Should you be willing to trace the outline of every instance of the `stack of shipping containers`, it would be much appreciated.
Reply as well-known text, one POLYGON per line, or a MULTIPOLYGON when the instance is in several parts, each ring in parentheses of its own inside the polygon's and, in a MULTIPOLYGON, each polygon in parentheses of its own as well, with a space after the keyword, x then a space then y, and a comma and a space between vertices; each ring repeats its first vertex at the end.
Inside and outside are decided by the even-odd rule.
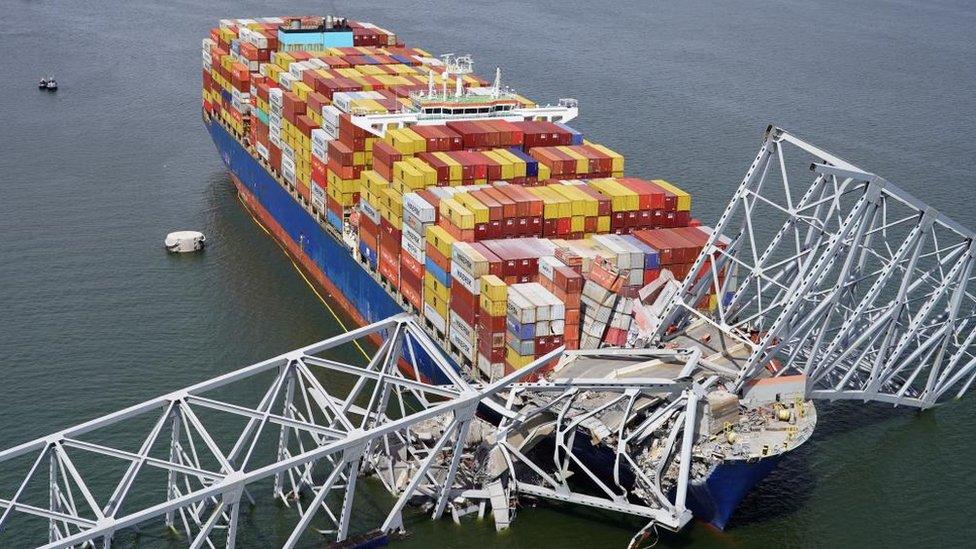
MULTIPOLYGON (((605 146, 588 141, 569 126, 546 121, 493 119, 428 121, 421 125, 387 128, 379 137, 352 122, 357 115, 398 112, 414 107, 413 93, 426 90, 431 78, 440 90, 443 68, 441 61, 422 50, 405 46, 389 31, 364 23, 352 23, 352 44, 311 43, 279 29, 285 19, 268 18, 256 20, 224 20, 203 43, 203 107, 208 115, 224 124, 311 213, 338 236, 351 232, 357 241, 355 252, 363 266, 407 308, 420 316, 429 330, 461 364, 490 376, 517 369, 556 347, 583 348, 626 345, 631 319, 631 306, 640 288, 654 281, 665 268, 679 279, 686 275, 709 234, 690 217, 691 196, 670 182, 624 177, 624 157, 605 146)), ((487 81, 465 74, 462 86, 476 94, 487 81)), ((530 108, 534 104, 518 95, 519 104, 530 108)))

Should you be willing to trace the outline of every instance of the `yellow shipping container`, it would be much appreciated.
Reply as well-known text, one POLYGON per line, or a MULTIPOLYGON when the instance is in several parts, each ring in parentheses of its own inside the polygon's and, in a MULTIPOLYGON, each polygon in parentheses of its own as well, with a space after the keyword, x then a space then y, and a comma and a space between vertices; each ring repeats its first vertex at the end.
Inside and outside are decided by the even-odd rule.
POLYGON ((423 188, 436 185, 437 181, 437 173, 435 169, 426 163, 419 159, 414 157, 409 158, 404 160, 409 163, 419 172, 420 172, 423 178, 423 188))
POLYGON ((280 67, 285 71, 288 71, 290 64, 294 62, 294 58, 287 53, 279 51, 275 53, 274 63, 280 67))
POLYGON ((506 361, 512 368, 517 370, 525 367, 534 360, 534 356, 530 355, 526 356, 518 355, 516 351, 510 346, 506 345, 506 361))
POLYGON ((348 67, 341 68, 333 69, 338 75, 347 78, 358 78, 360 75, 359 71, 354 68, 348 67))
POLYGON ((355 67, 361 74, 367 75, 382 75, 386 73, 377 66, 373 65, 359 65, 355 67))
POLYGON ((402 217, 402 207, 403 195, 394 189, 388 187, 382 190, 383 195, 386 201, 386 205, 390 213, 387 217, 388 220, 393 221, 392 217, 402 217))
POLYGON ((360 184, 360 179, 341 179, 336 173, 331 170, 327 170, 327 188, 334 189, 337 193, 348 194, 350 195, 350 205, 352 205, 351 198, 352 193, 356 193, 359 192, 360 184))
POLYGON ((480 278, 480 294, 485 296, 494 301, 501 301, 505 302, 507 299, 507 284, 495 275, 485 275, 480 278))
POLYGON ((438 298, 444 301, 449 301, 449 287, 442 285, 432 273, 424 273, 425 298, 438 298))
POLYGON ((483 294, 479 296, 479 305, 481 309, 490 316, 497 317, 505 316, 507 312, 507 301, 504 300, 500 301, 496 301, 491 299, 486 295, 483 294))
POLYGON ((463 172, 461 164, 450 157, 450 156, 443 152, 435 152, 433 155, 449 165, 449 181, 461 181, 463 176, 463 172))
POLYGON ((436 225, 430 225, 426 231, 426 240, 443 255, 448 258, 451 258, 452 244, 457 240, 442 228, 436 225))
POLYGON ((572 147, 566 146, 559 146, 557 149, 567 155, 575 159, 576 159, 576 174, 585 174, 589 173, 589 159, 576 151, 572 147))
POLYGON ((584 229, 584 222, 585 218, 582 216, 571 216, 571 232, 582 232, 584 229))
POLYGON ((551 169, 544 164, 540 162, 538 165, 538 173, 537 178, 540 182, 551 178, 551 169))
POLYGON ((651 180, 652 182, 676 195, 676 209, 679 211, 690 211, 691 207, 691 195, 674 185, 662 179, 651 180))
POLYGON ((558 185, 559 189, 563 190, 571 196, 575 196, 581 208, 579 214, 575 209, 573 215, 592 216, 597 216, 599 213, 599 201, 576 186, 570 185, 558 185))
POLYGON ((495 149, 493 152, 509 161, 512 167, 513 173, 513 178, 517 178, 526 177, 526 164, 524 160, 513 153, 505 149, 495 149))
POLYGON ((614 212, 625 211, 635 211, 639 209, 639 196, 633 191, 611 178, 589 180, 589 185, 607 196, 611 198, 611 207, 614 212))
POLYGON ((312 88, 303 82, 299 81, 300 82, 294 82, 291 87, 291 91, 295 93, 303 101, 307 101, 308 95, 313 91, 312 88))
POLYGON ((423 152, 425 149, 425 140, 408 128, 395 128, 387 131, 384 140, 401 153, 405 155, 412 155, 418 152, 423 152))
POLYGON ((475 222, 474 214, 467 208, 453 198, 440 200, 439 209, 441 216, 446 217, 455 225, 461 229, 473 229, 475 222))
POLYGON ((615 177, 621 177, 624 170, 624 157, 620 154, 612 150, 605 146, 598 144, 585 141, 583 142, 611 157, 612 171, 615 177))
POLYGON ((611 220, 610 216, 599 216, 597 219, 597 233, 604 234, 609 233, 611 225, 611 220))
POLYGON ((487 207, 474 197, 466 192, 456 194, 453 198, 462 205, 473 213, 475 223, 488 223, 489 219, 489 211, 487 207))
POLYGON ((393 167, 393 174, 394 180, 399 182, 405 187, 415 190, 424 188, 424 175, 416 169, 411 163, 404 160, 394 162, 393 167))

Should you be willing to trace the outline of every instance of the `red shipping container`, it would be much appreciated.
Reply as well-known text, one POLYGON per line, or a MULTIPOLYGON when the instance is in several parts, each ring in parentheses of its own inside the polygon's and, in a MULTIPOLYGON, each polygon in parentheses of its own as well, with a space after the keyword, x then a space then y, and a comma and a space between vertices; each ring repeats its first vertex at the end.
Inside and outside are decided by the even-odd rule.
POLYGON ((655 206, 659 209, 670 211, 675 211, 677 206, 677 198, 675 194, 661 187, 652 181, 645 181, 646 185, 654 189, 663 196, 662 200, 663 202, 661 206, 655 206))
POLYGON ((399 266, 395 261, 391 262, 389 257, 384 257, 381 252, 378 264, 379 273, 395 286, 399 286, 399 266))
POLYGON ((416 287, 411 283, 407 283, 405 277, 402 277, 399 287, 401 293, 408 302, 418 310, 423 310, 422 287, 416 287))
POLYGON ((504 193, 500 191, 501 187, 494 187, 492 188, 487 188, 478 192, 481 192, 495 200, 502 208, 502 215, 501 219, 510 219, 516 217, 518 209, 516 202, 504 193))
POLYGON ((405 280, 408 273, 422 280, 425 273, 425 266, 407 253, 400 253, 401 275, 405 280))

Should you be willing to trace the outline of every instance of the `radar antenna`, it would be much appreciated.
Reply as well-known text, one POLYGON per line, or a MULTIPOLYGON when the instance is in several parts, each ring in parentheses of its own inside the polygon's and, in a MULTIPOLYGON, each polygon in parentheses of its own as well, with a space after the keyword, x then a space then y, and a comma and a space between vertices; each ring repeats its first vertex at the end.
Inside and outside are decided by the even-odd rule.
POLYGON ((470 55, 466 55, 456 56, 452 54, 446 54, 441 56, 444 60, 444 82, 443 86, 444 92, 444 96, 447 97, 447 82, 451 75, 454 75, 456 80, 455 95, 459 97, 463 94, 463 75, 473 74, 473 61, 470 55))

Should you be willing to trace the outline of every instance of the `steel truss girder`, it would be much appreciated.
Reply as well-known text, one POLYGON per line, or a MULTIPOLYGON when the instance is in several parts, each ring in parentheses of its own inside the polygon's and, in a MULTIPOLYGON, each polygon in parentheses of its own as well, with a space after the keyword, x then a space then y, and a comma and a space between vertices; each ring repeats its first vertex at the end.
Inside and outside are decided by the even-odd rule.
POLYGON ((976 377, 975 327, 976 293, 973 288, 974 232, 879 176, 865 171, 778 128, 770 127, 755 159, 678 292, 666 303, 655 323, 658 338, 703 316, 695 307, 709 291, 721 296, 709 322, 752 350, 736 381, 740 390, 776 359, 783 364, 775 373, 806 373, 808 396, 829 399, 854 399, 928 408, 950 396, 962 396, 976 377))
POLYGON ((419 424, 446 417, 451 426, 430 442, 427 456, 405 455, 399 465, 409 471, 411 481, 406 488, 393 487, 397 500, 382 527, 387 532, 403 524, 400 514, 409 500, 422 488, 430 489, 429 469, 446 452, 453 456, 446 461, 446 481, 434 496, 436 517, 447 507, 467 430, 479 405, 505 410, 491 397, 558 357, 560 348, 518 372, 489 385, 473 385, 458 374, 410 316, 404 314, 310 345, 0 452, 0 465, 22 456, 37 455, 19 487, 8 499, 0 499, 0 540, 6 523, 20 514, 44 517, 49 522, 47 547, 69 547, 87 543, 109 544, 117 532, 160 521, 184 537, 191 547, 213 546, 219 537, 227 548, 235 545, 240 506, 253 500, 248 488, 265 479, 274 478, 274 494, 286 506, 298 508, 299 519, 284 547, 293 547, 315 520, 332 524, 322 532, 338 542, 349 536, 357 480, 392 444, 409 445, 416 439, 419 424), (108 502, 97 501, 89 488, 87 475, 76 468, 66 449, 99 455, 128 465, 108 502), (84 440, 89 435, 140 416, 154 419, 137 452, 84 440), (373 334, 387 336, 366 367, 347 364, 316 355, 373 334), (256 407, 220 400, 210 393, 263 374, 274 376, 256 407), (196 412, 209 409, 247 420, 228 452, 196 412), (399 364, 406 348, 409 356, 423 348, 449 383, 437 386, 402 372, 399 364), (166 471, 166 501, 129 510, 126 505, 133 493, 152 488, 139 474, 147 467, 166 471), (50 496, 47 509, 19 501, 31 480, 39 477, 47 464, 50 496), (329 391, 314 373, 357 376, 349 391, 329 391), (265 431, 277 444, 272 457, 261 454, 259 440, 265 431), (152 454, 163 445, 166 455, 152 454))
MULTIPOLYGON (((700 383, 683 376, 678 379, 639 378, 612 379, 562 378, 514 385, 507 394, 506 408, 517 412, 513 417, 502 420, 495 435, 497 446, 506 464, 512 492, 604 509, 648 518, 653 523, 675 531, 684 527, 693 516, 686 506, 693 447, 696 441, 699 401, 719 377, 713 376, 700 383), (603 431, 603 442, 613 449, 614 458, 609 479, 593 470, 594 464, 581 457, 573 442, 587 430, 594 439, 601 428, 608 429, 599 417, 607 411, 621 419, 613 431, 603 431), (520 446, 542 427, 553 429, 554 449, 551 457, 529 454, 520 446), (653 465, 646 461, 644 440, 654 435, 666 442, 653 465), (573 474, 583 474, 598 493, 585 493, 572 490, 570 478, 573 474), (637 425, 631 419, 639 417, 637 403, 639 398, 659 399, 651 412, 637 425), (662 486, 666 471, 675 462, 680 467, 672 486, 662 486), (599 404, 579 402, 595 394, 602 399, 599 404), (634 475, 633 485, 627 485, 621 481, 625 474, 634 475)), ((688 354, 690 370, 697 366, 698 352, 688 354)), ((650 355, 674 356, 671 350, 649 350, 650 355)), ((599 355, 614 351, 594 350, 575 353, 599 355)))

